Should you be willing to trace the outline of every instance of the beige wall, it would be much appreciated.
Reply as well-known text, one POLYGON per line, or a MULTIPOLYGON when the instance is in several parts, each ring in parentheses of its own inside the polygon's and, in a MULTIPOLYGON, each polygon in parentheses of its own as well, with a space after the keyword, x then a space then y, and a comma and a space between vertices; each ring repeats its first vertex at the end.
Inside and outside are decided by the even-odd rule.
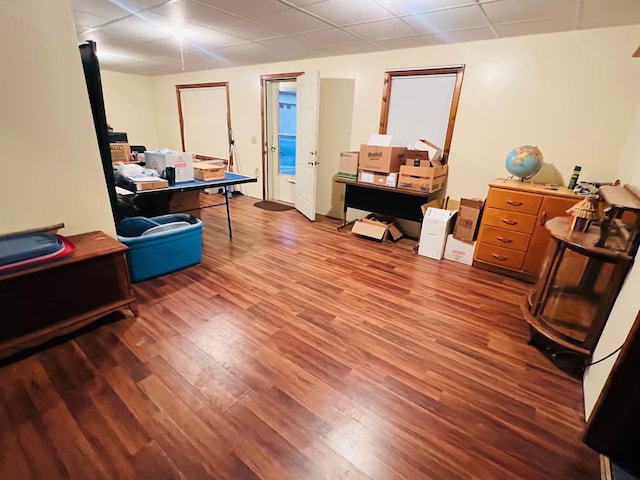
MULTIPOLYGON (((323 169, 335 172, 337 168, 337 151, 357 148, 378 127, 384 70, 388 69, 459 64, 467 65, 451 149, 448 194, 453 197, 486 195, 488 181, 505 174, 504 159, 511 148, 525 143, 536 144, 541 148, 547 164, 536 180, 567 182, 575 165, 583 166, 581 180, 609 180, 617 174, 617 164, 640 94, 640 62, 631 58, 640 32, 640 26, 630 26, 419 48, 344 57, 337 57, 154 77, 152 81, 159 142, 171 148, 180 147, 174 85, 180 83, 230 81, 231 115, 242 173, 254 175, 261 172, 260 142, 252 143, 251 137, 260 138, 260 75, 305 70, 320 69, 322 79, 348 79, 354 83, 353 92, 341 108, 352 115, 350 141, 330 142, 332 127, 336 138, 344 132, 331 124, 323 124, 319 156, 323 169)), ((336 194, 331 175, 320 174, 318 188, 318 213, 333 213, 336 194)), ((260 184, 246 186, 246 194, 261 197, 260 184)))
POLYGON ((64 222, 66 226, 62 233, 71 234, 100 229, 110 234, 115 234, 80 58, 69 0, 9 0, 0 3, 0 34, 3 40, 0 47, 0 62, 5 70, 0 88, 0 140, 3 170, 0 176, 0 234, 64 222))
MULTIPOLYGON (((621 291, 594 352, 593 359, 597 360, 606 356, 620 346, 624 341, 640 309, 640 299, 638 295, 640 288, 640 267, 636 261, 629 274, 621 291)), ((636 109, 635 119, 629 131, 619 163, 618 177, 623 184, 627 183, 640 187, 640 125, 640 103, 636 109)), ((618 356, 617 353, 606 360, 586 369, 583 382, 585 401, 585 411, 588 418, 618 356)), ((640 59, 635 59, 639 64, 640 59)))
POLYGON ((150 77, 101 70, 103 93, 107 120, 115 131, 127 132, 130 145, 145 145, 150 151, 162 147, 158 141, 151 86, 152 82, 150 77))

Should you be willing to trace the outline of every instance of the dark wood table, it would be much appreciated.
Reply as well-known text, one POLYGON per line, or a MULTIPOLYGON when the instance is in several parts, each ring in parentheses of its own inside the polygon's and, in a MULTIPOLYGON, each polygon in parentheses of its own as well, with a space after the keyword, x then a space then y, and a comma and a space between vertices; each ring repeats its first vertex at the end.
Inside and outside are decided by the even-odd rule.
POLYGON ((343 213, 343 224, 337 228, 343 228, 351 223, 346 221, 347 209, 352 208, 417 222, 421 222, 423 218, 422 206, 431 200, 444 194, 444 189, 429 193, 384 186, 340 178, 336 178, 335 182, 345 184, 345 191, 343 213))

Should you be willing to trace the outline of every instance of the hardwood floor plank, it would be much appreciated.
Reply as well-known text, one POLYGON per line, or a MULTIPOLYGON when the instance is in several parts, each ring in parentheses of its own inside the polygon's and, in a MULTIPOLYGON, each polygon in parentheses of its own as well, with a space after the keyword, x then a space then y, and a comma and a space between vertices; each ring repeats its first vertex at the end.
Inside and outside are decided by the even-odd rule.
MULTIPOLYGON (((272 212, 253 207, 254 199, 236 195, 229 201, 234 233, 229 239, 224 208, 203 208, 203 252, 202 263, 134 285, 140 316, 101 323, 69 339, 0 365, 0 471, 2 478, 93 479, 130 478, 242 480, 325 479, 338 480, 443 479, 509 480, 513 479, 598 480, 598 455, 580 441, 584 425, 581 383, 552 364, 541 352, 527 343, 529 332, 519 308, 531 285, 459 263, 434 260, 414 254, 415 240, 376 243, 336 229, 339 221, 320 216, 312 223, 295 211, 272 212)), ((219 202, 221 195, 202 195, 205 205, 219 202)))

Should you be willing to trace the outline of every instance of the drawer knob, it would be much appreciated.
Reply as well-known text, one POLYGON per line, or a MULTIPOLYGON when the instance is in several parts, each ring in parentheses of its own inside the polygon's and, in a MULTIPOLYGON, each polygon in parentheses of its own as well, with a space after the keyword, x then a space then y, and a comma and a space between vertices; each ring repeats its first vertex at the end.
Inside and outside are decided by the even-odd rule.
POLYGON ((503 217, 502 222, 508 225, 512 225, 512 226, 517 224, 517 221, 516 221, 509 219, 504 218, 503 217))
POLYGON ((508 200, 505 202, 512 206, 522 206, 523 204, 523 203, 518 201, 512 200, 508 200))
POLYGON ((501 242, 506 243, 512 243, 513 240, 511 239, 500 236, 498 236, 495 238, 501 242))
POLYGON ((500 261, 505 261, 508 259, 505 256, 494 253, 493 252, 492 257, 500 261))

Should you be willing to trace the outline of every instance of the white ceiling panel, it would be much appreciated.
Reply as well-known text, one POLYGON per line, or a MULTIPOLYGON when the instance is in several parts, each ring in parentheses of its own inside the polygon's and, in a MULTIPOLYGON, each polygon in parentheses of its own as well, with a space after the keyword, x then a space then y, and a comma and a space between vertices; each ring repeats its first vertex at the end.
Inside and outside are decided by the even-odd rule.
POLYGON ((108 56, 104 63, 109 69, 152 75, 183 71, 179 56, 179 36, 182 40, 186 71, 292 60, 417 47, 426 45, 463 42, 621 25, 640 24, 640 0, 71 0, 78 40, 93 39, 98 43, 98 50, 108 56))
POLYGON ((418 31, 426 34, 478 27, 487 27, 488 23, 479 5, 472 5, 453 9, 441 10, 424 14, 407 17, 406 20, 410 25, 418 31))
POLYGON ((376 44, 381 46, 386 50, 391 50, 407 48, 411 48, 422 47, 434 44, 433 40, 428 36, 422 35, 415 35, 415 36, 384 40, 375 42, 376 44))
POLYGON ((473 41, 496 39, 496 36, 490 28, 485 27, 483 28, 469 29, 463 30, 443 32, 435 34, 429 36, 434 44, 457 43, 473 41))
POLYGON ((260 23, 268 28, 284 33, 296 33, 315 30, 325 29, 330 25, 328 22, 319 20, 313 16, 301 11, 292 9, 286 11, 262 16, 259 21, 260 23))
POLYGON ((329 0, 321 3, 307 5, 305 9, 334 23, 340 25, 346 25, 389 18, 393 16, 389 11, 376 3, 372 0, 329 0))
POLYGON ((345 31, 343 31, 337 28, 333 28, 324 30, 299 34, 296 36, 321 47, 335 47, 335 46, 352 44, 361 42, 361 40, 353 35, 345 31))
POLYGON ((501 38, 536 34, 541 33, 550 33, 568 30, 572 28, 574 20, 570 17, 556 17, 523 22, 516 22, 499 25, 494 26, 496 31, 501 38))
POLYGON ((371 22, 345 27, 345 29, 358 35, 368 40, 379 40, 416 35, 418 32, 408 24, 399 18, 392 18, 385 20, 371 22))
POLYGON ((413 15, 430 11, 448 8, 474 4, 476 0, 375 0, 379 5, 383 6, 395 14, 400 16, 409 15, 413 15))
POLYGON ((497 24, 518 21, 523 21, 538 18, 546 18, 562 16, 569 17, 573 17, 580 7, 580 0, 503 0, 496 2, 483 4, 482 8, 492 24, 497 24))

